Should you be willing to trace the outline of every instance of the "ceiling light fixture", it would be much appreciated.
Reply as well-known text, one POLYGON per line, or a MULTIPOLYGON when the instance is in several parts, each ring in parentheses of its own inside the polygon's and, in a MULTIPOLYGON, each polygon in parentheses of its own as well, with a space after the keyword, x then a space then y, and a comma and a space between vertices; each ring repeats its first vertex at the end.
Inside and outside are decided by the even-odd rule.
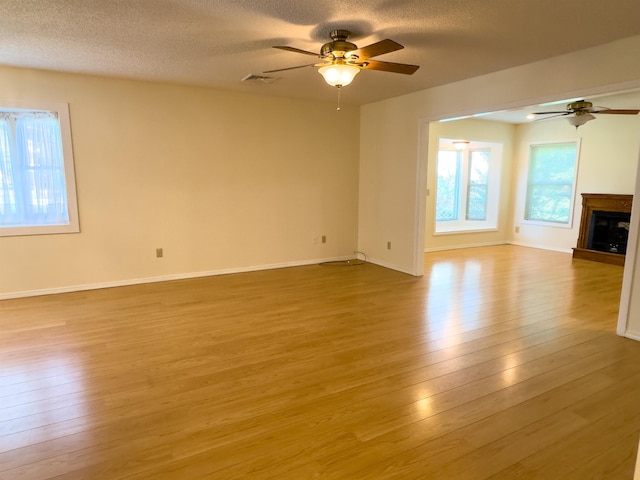
POLYGON ((578 127, 583 125, 589 121, 594 120, 596 117, 590 113, 583 113, 577 112, 574 116, 568 117, 568 122, 572 125, 577 129, 578 127))
POLYGON ((453 141, 452 143, 455 149, 459 150, 463 150, 467 148, 470 142, 469 141, 461 140, 456 140, 458 141, 453 141))
POLYGON ((353 80, 360 70, 358 67, 341 63, 337 63, 319 68, 318 72, 323 76, 327 84, 337 87, 341 87, 349 85, 353 80))

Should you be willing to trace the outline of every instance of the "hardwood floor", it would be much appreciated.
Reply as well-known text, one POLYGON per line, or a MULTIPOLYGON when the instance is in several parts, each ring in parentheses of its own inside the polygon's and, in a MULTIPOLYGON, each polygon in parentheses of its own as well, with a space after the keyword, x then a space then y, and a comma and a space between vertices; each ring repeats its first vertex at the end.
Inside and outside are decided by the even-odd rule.
POLYGON ((355 479, 632 479, 640 429, 640 343, 614 335, 623 267, 571 259, 571 255, 512 246, 500 246, 425 254, 425 277, 417 278, 369 264, 348 267, 311 266, 2 301, 0 305, 0 478, 5 479, 355 479))

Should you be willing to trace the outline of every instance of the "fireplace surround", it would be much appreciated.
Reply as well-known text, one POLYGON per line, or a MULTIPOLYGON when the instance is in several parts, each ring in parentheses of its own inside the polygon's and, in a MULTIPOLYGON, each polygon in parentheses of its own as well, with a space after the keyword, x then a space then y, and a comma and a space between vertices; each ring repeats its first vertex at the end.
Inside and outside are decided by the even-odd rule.
POLYGON ((577 247, 573 249, 573 258, 583 259, 619 265, 624 265, 631 210, 633 195, 611 194, 590 194, 582 193, 582 213, 577 247))

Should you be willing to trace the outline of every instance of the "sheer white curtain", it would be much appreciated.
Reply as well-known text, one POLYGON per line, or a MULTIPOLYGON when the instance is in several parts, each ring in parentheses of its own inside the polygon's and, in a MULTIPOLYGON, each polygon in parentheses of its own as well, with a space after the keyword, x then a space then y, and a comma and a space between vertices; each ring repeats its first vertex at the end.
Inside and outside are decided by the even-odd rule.
POLYGON ((0 225, 8 226, 64 225, 69 223, 61 133, 58 119, 52 114, 38 112, 15 115, 11 118, 2 120, 0 128, 0 166, 2 178, 2 206, 0 206, 0 225))
POLYGON ((12 139, 13 135, 11 125, 6 115, 0 116, 0 220, 0 225, 14 224, 16 221, 16 214, 15 187, 12 162, 11 154, 12 150, 12 139))

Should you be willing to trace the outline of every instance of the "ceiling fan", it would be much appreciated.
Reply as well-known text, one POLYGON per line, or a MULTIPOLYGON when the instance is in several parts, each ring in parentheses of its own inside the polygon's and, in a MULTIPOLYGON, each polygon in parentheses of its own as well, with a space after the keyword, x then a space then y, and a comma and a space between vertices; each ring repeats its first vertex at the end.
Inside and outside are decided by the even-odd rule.
POLYGON ((553 115, 550 117, 545 117, 541 119, 546 119, 561 116, 569 116, 568 121, 577 128, 591 120, 597 118, 592 114, 607 114, 630 115, 637 115, 640 111, 637 109, 613 109, 606 107, 593 106, 591 102, 583 100, 577 100, 566 105, 566 110, 556 111, 534 112, 529 115, 533 118, 539 115, 553 115))
POLYGON ((374 57, 405 48, 402 45, 388 38, 361 48, 347 40, 352 33, 347 30, 334 30, 329 34, 332 40, 321 47, 319 54, 289 46, 274 46, 274 48, 316 57, 323 61, 316 63, 312 63, 298 66, 266 71, 262 73, 271 73, 313 66, 320 67, 318 71, 329 85, 340 88, 350 84, 354 77, 363 69, 377 70, 410 75, 416 72, 420 66, 382 61, 371 59, 374 57))

